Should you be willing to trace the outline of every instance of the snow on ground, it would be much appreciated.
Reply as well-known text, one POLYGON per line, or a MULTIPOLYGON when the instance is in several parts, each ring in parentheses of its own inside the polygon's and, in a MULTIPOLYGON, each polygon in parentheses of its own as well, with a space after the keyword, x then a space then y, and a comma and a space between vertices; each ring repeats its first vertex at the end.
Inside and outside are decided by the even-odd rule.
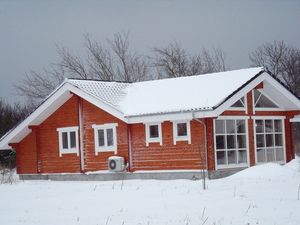
POLYGON ((252 167, 230 177, 216 180, 208 180, 208 190, 202 190, 201 181, 179 180, 168 181, 146 180, 135 180, 94 182, 24 181, 19 181, 14 184, 0 184, 0 224, 9 225, 14 224, 47 225, 66 225, 70 224, 93 225, 202 225, 225 225, 229 224, 246 225, 254 224, 271 225, 300 225, 300 200, 298 200, 298 190, 300 183, 300 174, 298 162, 294 160, 283 167, 276 164, 268 164, 252 167))

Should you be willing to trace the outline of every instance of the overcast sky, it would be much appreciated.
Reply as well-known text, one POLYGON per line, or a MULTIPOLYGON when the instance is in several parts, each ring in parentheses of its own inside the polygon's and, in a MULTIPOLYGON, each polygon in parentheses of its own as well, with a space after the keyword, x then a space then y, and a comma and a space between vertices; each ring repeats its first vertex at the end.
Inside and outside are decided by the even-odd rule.
POLYGON ((174 40, 178 41, 191 52, 196 52, 203 47, 209 48, 220 47, 226 52, 229 65, 231 69, 249 67, 248 53, 263 43, 275 40, 283 40, 288 44, 300 48, 300 0, 239 0, 209 1, 133 0, 109 0, 105 1, 87 0, 83 1, 69 0, 46 1, 36 0, 0 0, 0 96, 10 102, 21 100, 16 95, 14 85, 30 68, 39 70, 51 63, 58 61, 55 44, 66 46, 78 54, 82 53, 83 39, 83 34, 88 32, 95 40, 104 41, 118 31, 129 31, 131 43, 134 48, 143 53, 147 53, 152 46, 163 46, 174 40))

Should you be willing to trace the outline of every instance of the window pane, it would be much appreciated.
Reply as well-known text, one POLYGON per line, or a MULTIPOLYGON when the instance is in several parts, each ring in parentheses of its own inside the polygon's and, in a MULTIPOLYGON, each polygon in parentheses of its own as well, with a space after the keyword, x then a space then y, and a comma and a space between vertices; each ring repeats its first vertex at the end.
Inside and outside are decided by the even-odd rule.
POLYGON ((275 146, 283 146, 282 134, 275 134, 275 146))
POLYGON ((222 165, 226 164, 226 158, 225 151, 218 151, 217 154, 217 163, 218 165, 222 165))
POLYGON ((98 143, 99 147, 101 147, 105 145, 104 140, 104 130, 103 129, 99 129, 98 132, 98 143))
POLYGON ((237 135, 237 148, 246 148, 246 136, 244 135, 237 135))
POLYGON ((270 149, 266 149, 267 153, 267 162, 271 162, 275 161, 274 149, 272 148, 268 148, 270 149))
POLYGON ((235 125, 235 121, 233 120, 226 120, 226 132, 227 134, 231 133, 235 133, 235 127, 236 129, 235 125))
POLYGON ((235 135, 227 135, 227 149, 234 149, 235 147, 235 135))
POLYGON ((265 133, 272 133, 273 131, 273 121, 271 120, 265 120, 265 133))
POLYGON ((275 133, 276 132, 282 132, 282 121, 280 120, 274 120, 275 133))
POLYGON ((113 138, 113 129, 111 128, 106 130, 107 132, 107 146, 113 146, 114 145, 113 138))
POLYGON ((187 124, 185 123, 178 123, 177 126, 177 136, 187 136, 187 124))
POLYGON ((256 133, 264 133, 264 125, 263 120, 257 120, 255 121, 256 125, 256 133))
POLYGON ((266 135, 263 134, 257 134, 256 137, 256 146, 259 147, 265 147, 265 140, 264 136, 266 135))
POLYGON ((274 138, 273 134, 266 134, 266 147, 273 147, 274 145, 274 138))
POLYGON ((263 107, 270 108, 278 108, 270 99, 265 96, 266 95, 261 94, 261 96, 255 106, 259 108, 265 108, 263 107))
POLYGON ((242 99, 240 99, 234 103, 231 107, 244 107, 244 101, 243 103, 242 99))
POLYGON ((237 162, 236 157, 237 159, 236 151, 229 151, 227 152, 228 160, 228 164, 236 164, 237 162))
POLYGON ((215 120, 216 132, 216 134, 224 134, 225 132, 225 121, 223 120, 215 120))
POLYGON ((275 151, 276 161, 284 161, 284 155, 283 148, 276 148, 275 151))
POLYGON ((70 145, 71 148, 76 148, 76 132, 74 131, 72 132, 70 132, 70 143, 71 147, 70 145))
POLYGON ((265 162, 265 149, 257 149, 257 161, 258 163, 265 162))
POLYGON ((245 125, 245 121, 243 120, 237 120, 236 123, 237 129, 237 133, 246 133, 245 125))
POLYGON ((159 136, 159 126, 157 125, 151 125, 149 126, 150 134, 150 138, 158 138, 159 136))
POLYGON ((225 136, 223 135, 217 135, 216 138, 216 148, 219 149, 225 149, 225 136))
POLYGON ((64 149, 68 149, 68 133, 66 132, 62 132, 62 148, 64 149))
POLYGON ((247 163, 247 154, 246 150, 239 150, 238 153, 238 163, 247 163))

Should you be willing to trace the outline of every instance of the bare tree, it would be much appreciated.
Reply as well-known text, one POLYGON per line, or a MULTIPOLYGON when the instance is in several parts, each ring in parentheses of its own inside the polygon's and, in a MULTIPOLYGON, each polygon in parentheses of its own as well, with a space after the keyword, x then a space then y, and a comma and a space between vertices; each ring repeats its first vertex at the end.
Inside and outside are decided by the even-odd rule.
POLYGON ((147 79, 148 71, 148 63, 146 57, 143 56, 131 50, 129 44, 128 33, 117 33, 114 35, 114 39, 109 41, 112 50, 116 57, 115 62, 114 60, 115 66, 115 74, 117 74, 117 79, 128 82, 132 82, 139 81, 147 79))
POLYGON ((57 52, 60 57, 61 61, 56 65, 62 70, 60 71, 64 71, 70 76, 76 78, 87 79, 89 78, 89 74, 86 67, 85 63, 79 56, 73 55, 70 52, 67 48, 63 47, 61 47, 57 45, 57 52))
POLYGON ((23 78, 15 85, 18 95, 25 97, 29 105, 37 105, 41 101, 64 80, 65 76, 65 72, 64 72, 63 68, 55 64, 53 64, 48 67, 50 68, 45 68, 42 72, 38 72, 33 70, 31 70, 25 74, 23 78))
POLYGON ((300 96, 300 49, 286 45, 283 41, 275 41, 272 43, 267 43, 260 46, 249 55, 249 57, 252 63, 252 66, 263 66, 267 68, 272 73, 277 77, 281 79, 289 88, 299 96, 300 96))
POLYGON ((32 111, 32 108, 28 106, 21 105, 20 103, 16 103, 12 105, 6 102, 0 98, 0 138, 8 131, 21 121, 32 111))
POLYGON ((191 55, 176 42, 172 43, 165 48, 153 48, 154 55, 151 67, 149 57, 140 54, 131 48, 128 33, 116 33, 112 38, 103 43, 93 40, 87 33, 85 36, 85 56, 79 56, 70 52, 66 47, 57 46, 57 52, 60 59, 58 63, 53 63, 47 68, 40 72, 33 70, 29 71, 20 82, 16 84, 18 94, 27 98, 28 102, 36 105, 41 101, 67 77, 86 79, 95 79, 105 81, 117 81, 132 82, 153 79, 155 73, 160 75, 156 78, 185 76, 226 70, 225 61, 225 53, 220 49, 214 49, 211 52, 204 48, 199 54, 191 55))
POLYGON ((67 77, 86 79, 96 79, 106 81, 116 81, 133 82, 148 79, 148 66, 147 57, 137 53, 130 48, 128 33, 116 33, 112 39, 108 39, 105 45, 91 39, 89 35, 85 35, 85 48, 87 55, 86 59, 73 54, 66 48, 64 47, 57 46, 57 52, 60 58, 60 62, 52 64, 41 72, 31 70, 25 74, 24 78, 20 82, 16 84, 17 93, 22 96, 26 97, 32 104, 36 105, 50 93, 59 84, 67 77))
POLYGON ((181 45, 176 42, 174 42, 163 48, 154 48, 153 51, 154 52, 153 63, 154 67, 157 68, 158 74, 159 72, 159 77, 176 77, 185 76, 215 72, 226 71, 225 54, 222 49, 213 49, 213 51, 210 51, 204 48, 202 50, 199 54, 192 55, 187 53, 187 52, 181 45))

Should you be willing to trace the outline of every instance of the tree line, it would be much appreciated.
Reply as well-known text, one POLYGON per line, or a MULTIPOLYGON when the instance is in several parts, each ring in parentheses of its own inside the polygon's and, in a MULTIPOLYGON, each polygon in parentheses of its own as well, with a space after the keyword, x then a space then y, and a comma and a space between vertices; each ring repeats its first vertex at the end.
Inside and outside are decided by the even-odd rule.
MULTIPOLYGON (((4 135, 17 124, 26 118, 27 115, 31 112, 32 108, 32 106, 23 105, 19 103, 10 104, 0 98, 0 138, 4 135)), ((7 168, 14 168, 15 166, 15 153, 11 151, 0 151, 0 169, 1 171, 2 167, 7 168)))

